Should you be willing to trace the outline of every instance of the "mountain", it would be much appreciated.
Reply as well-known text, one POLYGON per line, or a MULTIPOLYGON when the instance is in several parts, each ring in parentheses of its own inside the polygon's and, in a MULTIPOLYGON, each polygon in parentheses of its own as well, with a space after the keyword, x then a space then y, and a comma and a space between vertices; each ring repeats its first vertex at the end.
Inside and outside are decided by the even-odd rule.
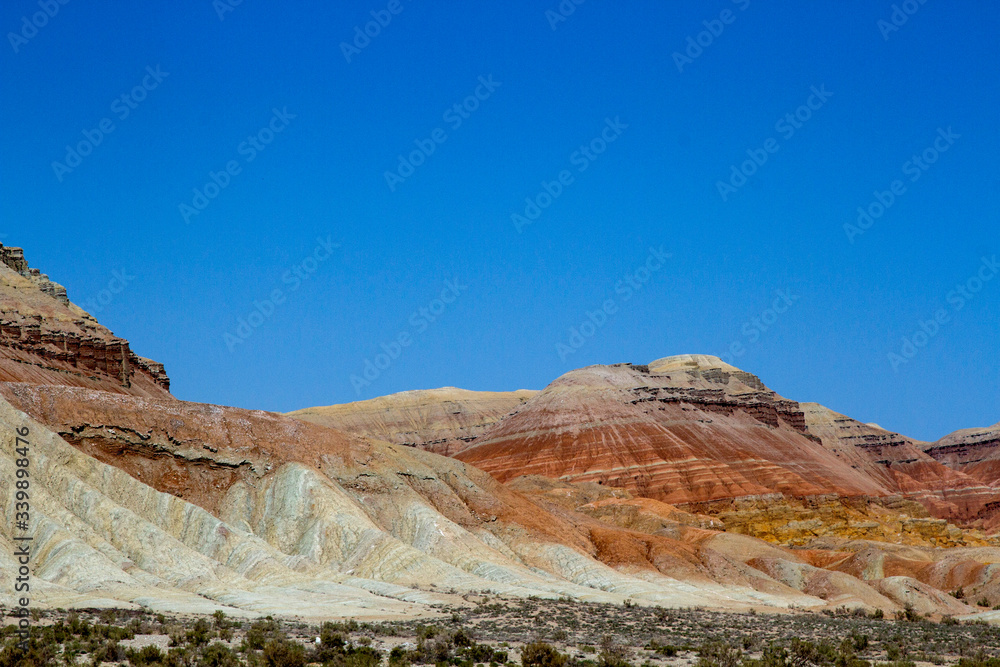
MULTIPOLYGON (((951 520, 969 528, 986 526, 997 511, 1000 492, 979 480, 942 464, 921 450, 922 443, 856 421, 815 404, 802 404, 779 396, 754 376, 706 355, 684 355, 656 360, 645 367, 629 364, 590 367, 566 373, 455 456, 488 471, 504 482, 526 474, 577 482, 594 481, 696 511, 713 513, 742 523, 751 534, 791 542, 794 531, 775 536, 767 524, 794 515, 797 525, 821 518, 821 524, 844 523, 842 534, 857 537, 888 537, 909 532, 916 538, 934 531, 942 544, 958 534, 946 524, 951 520), (873 532, 854 533, 850 523, 868 525, 873 532), (899 528, 883 525, 890 517, 893 524, 906 519, 899 528)), ((808 537, 816 531, 807 530, 799 537, 808 537)))
MULTIPOLYGON (((4 322, 27 323, 2 346, 6 382, 0 382, 0 431, 28 433, 27 457, 6 446, 0 454, 0 511, 12 520, 16 472, 29 459, 32 507, 25 525, 0 521, 0 573, 8 583, 15 579, 14 538, 32 537, 32 603, 44 608, 139 607, 159 611, 328 618, 395 619, 437 615, 439 603, 464 604, 463 595, 476 593, 735 610, 830 609, 841 606, 897 611, 906 603, 925 613, 992 619, 946 594, 953 586, 1000 603, 1000 547, 940 519, 901 516, 901 509, 921 510, 919 503, 892 495, 890 480, 859 471, 810 431, 806 409, 769 391, 753 376, 700 357, 672 358, 643 367, 622 365, 575 370, 540 393, 485 394, 453 390, 415 392, 318 412, 342 428, 273 413, 186 402, 169 395, 167 376, 65 298, 64 292, 20 265, 12 252, 2 290, 4 322), (815 500, 832 487, 849 502, 815 500), (474 452, 491 472, 461 460, 474 452), (434 447, 455 448, 456 458, 435 454, 434 447), (791 539, 780 532, 798 521, 791 539)), ((0 588, 0 604, 14 606, 14 591, 0 588)))
POLYGON ((934 443, 925 443, 923 452, 940 462, 962 472, 984 483, 994 487, 1000 484, 1000 422, 990 427, 961 430, 951 434, 934 443))
POLYGON ((936 517, 953 521, 969 527, 990 528, 997 517, 1000 489, 958 467, 946 463, 929 454, 927 444, 888 431, 876 425, 864 424, 816 404, 802 404, 810 433, 819 437, 827 448, 873 478, 881 480, 892 492, 917 501, 936 517))

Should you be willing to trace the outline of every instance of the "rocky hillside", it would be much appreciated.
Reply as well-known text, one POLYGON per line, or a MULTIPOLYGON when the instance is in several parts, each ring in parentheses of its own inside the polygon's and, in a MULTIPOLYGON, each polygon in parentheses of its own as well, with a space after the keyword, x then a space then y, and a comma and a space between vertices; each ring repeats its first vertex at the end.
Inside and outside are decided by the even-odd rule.
POLYGON ((950 467, 993 487, 1000 485, 1000 422, 990 427, 962 430, 949 435, 934 443, 924 443, 924 452, 936 460, 950 467))
POLYGON ((526 390, 507 392, 477 392, 448 387, 439 389, 409 391, 364 401, 325 407, 310 408, 289 413, 291 417, 338 429, 348 433, 377 439, 395 444, 410 446, 445 455, 453 455, 462 450, 503 418, 514 412, 537 392, 526 390))
POLYGON ((83 310, 68 300, 66 290, 37 269, 29 268, 22 249, 0 245, 0 381, 21 381, 39 384, 69 385, 140 396, 169 397, 170 382, 162 364, 138 356, 131 350, 128 342, 114 335, 83 310))
MULTIPOLYGON (((279 415, 68 387, 3 384, 0 404, 2 429, 30 428, 34 503, 29 531, 36 539, 35 571, 40 602, 53 607, 140 606, 150 609, 205 613, 221 608, 234 615, 272 614, 329 617, 387 618, 433 614, 431 605, 444 601, 461 604, 460 594, 484 590, 507 596, 530 596, 736 610, 852 606, 895 612, 907 603, 932 614, 974 615, 977 611, 946 594, 947 587, 963 585, 969 594, 1000 597, 1000 573, 985 564, 1000 561, 1000 548, 932 549, 843 540, 828 541, 803 550, 785 549, 748 536, 721 531, 719 521, 598 484, 555 483, 542 479, 505 486, 470 465, 414 448, 366 441, 279 415)), ((0 499, 11 498, 14 461, 9 445, 0 457, 0 499)), ((12 575, 15 564, 7 549, 0 556, 0 571, 12 575)), ((10 546, 12 522, 3 522, 0 542, 10 546)))
POLYGON ((953 545, 961 532, 948 521, 972 528, 988 528, 1000 502, 1000 491, 961 471, 947 467, 922 451, 922 443, 861 423, 814 404, 801 404, 777 395, 754 376, 705 355, 685 355, 658 360, 646 366, 624 364, 583 368, 561 377, 455 456, 508 481, 527 474, 572 481, 592 481, 722 518, 728 528, 789 544, 832 533, 840 536, 953 545))
MULTIPOLYGON (((192 613, 373 618, 435 616, 437 603, 463 604, 463 594, 476 593, 744 611, 857 607, 894 613, 907 604, 926 614, 992 618, 947 594, 961 585, 969 598, 1000 604, 1000 548, 943 520, 901 514, 922 506, 897 494, 890 476, 869 476, 832 449, 844 446, 810 433, 807 410, 767 390, 755 377, 732 368, 707 368, 703 358, 675 358, 644 366, 595 367, 571 373, 540 393, 511 396, 429 391, 329 411, 345 430, 273 413, 178 401, 152 367, 36 275, 2 267, 4 320, 37 324, 38 335, 5 341, 0 388, 0 513, 0 577, 15 581, 14 537, 32 537, 33 604, 66 608, 117 606, 192 613), (31 510, 23 525, 13 520, 17 459, 29 461, 31 510), (462 447, 470 436, 475 446, 457 453, 459 458, 480 458, 491 471, 423 449, 462 447), (15 451, 18 433, 29 433, 27 455, 15 451), (85 331, 91 347, 69 345, 85 331), (103 364, 89 352, 102 340, 103 364), (121 357, 108 357, 108 344, 118 344, 121 357)), ((13 606, 13 589, 0 588, 0 604, 13 606)))

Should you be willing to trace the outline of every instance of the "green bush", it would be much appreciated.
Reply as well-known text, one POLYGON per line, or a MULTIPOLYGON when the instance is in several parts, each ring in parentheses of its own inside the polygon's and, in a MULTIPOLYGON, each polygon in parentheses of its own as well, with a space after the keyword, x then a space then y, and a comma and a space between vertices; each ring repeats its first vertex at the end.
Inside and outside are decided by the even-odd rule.
POLYGON ((739 667, 742 656, 742 652, 736 648, 727 643, 718 641, 712 641, 705 644, 699 649, 696 667, 739 667))
POLYGON ((601 648, 598 660, 598 667, 632 667, 628 661, 629 653, 625 647, 616 644, 611 636, 604 636, 601 641, 601 648))
POLYGON ((131 665, 135 667, 144 667, 156 665, 162 665, 166 657, 160 649, 153 645, 148 645, 139 650, 129 649, 126 653, 126 657, 131 665))
POLYGON ((199 667, 240 667, 241 663, 234 652, 224 644, 218 642, 214 642, 203 650, 199 663, 199 667))
POLYGON ((42 642, 35 638, 31 639, 26 650, 21 648, 19 637, 10 637, 6 642, 0 654, 0 667, 54 667, 56 663, 55 655, 56 651, 55 646, 42 642))
POLYGON ((563 667, 567 664, 568 660, 567 656, 561 653, 549 644, 540 641, 536 641, 526 645, 522 651, 521 660, 522 667, 563 667))
POLYGON ((401 646, 396 646, 389 652, 389 667, 407 667, 411 664, 408 652, 401 646))
POLYGON ((268 667, 304 667, 306 660, 305 650, 303 646, 299 644, 291 642, 285 639, 272 639, 266 643, 263 652, 264 664, 268 667))
POLYGON ((186 638, 187 642, 196 646, 201 646, 207 644, 210 638, 210 626, 207 620, 203 618, 199 618, 195 623, 192 629, 186 633, 186 638))
POLYGON ((92 654, 92 662, 98 665, 102 662, 123 662, 126 658, 126 651, 115 641, 107 641, 98 645, 92 654))

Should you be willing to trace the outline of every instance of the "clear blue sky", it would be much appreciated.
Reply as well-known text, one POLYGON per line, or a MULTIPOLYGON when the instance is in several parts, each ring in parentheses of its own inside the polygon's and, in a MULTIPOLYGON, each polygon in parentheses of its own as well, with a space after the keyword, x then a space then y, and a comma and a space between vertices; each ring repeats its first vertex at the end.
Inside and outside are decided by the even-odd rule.
POLYGON ((731 359, 779 392, 923 439, 1000 420, 1000 275, 959 308, 952 289, 977 277, 982 258, 1000 254, 999 5, 989 2, 909 2, 905 23, 889 1, 629 3, 587 0, 562 22, 556 0, 497 3, 398 1, 268 3, 248 0, 223 12, 209 0, 104 5, 71 0, 33 31, 21 18, 42 11, 37 0, 10 0, 0 9, 1 233, 86 307, 123 270, 128 284, 95 314, 141 354, 165 363, 181 399, 282 411, 446 384, 474 389, 540 388, 570 369, 598 363, 643 362, 678 353, 739 354, 731 359), (898 179, 897 195, 881 217, 850 242, 844 228, 898 179), (559 195, 527 226, 511 220, 543 192, 543 180, 559 195), (282 291, 273 313, 227 338, 276 290, 282 291), (102 124, 114 129, 78 162, 65 149, 97 137, 102 124), (373 12, 388 25, 346 51, 373 12), (397 157, 418 150, 418 142, 435 150, 410 172, 397 157), (606 321, 575 339, 570 332, 607 304, 606 321), (731 171, 753 155, 763 162, 745 183, 731 171), (921 346, 907 363, 889 363, 915 334, 921 346), (392 360, 375 356, 401 336, 410 343, 392 360), (935 335, 922 338, 920 324, 945 310, 935 335), (199 200, 212 171, 227 186, 199 200), (366 359, 386 366, 361 384, 366 359), (338 247, 316 251, 319 238, 338 247))

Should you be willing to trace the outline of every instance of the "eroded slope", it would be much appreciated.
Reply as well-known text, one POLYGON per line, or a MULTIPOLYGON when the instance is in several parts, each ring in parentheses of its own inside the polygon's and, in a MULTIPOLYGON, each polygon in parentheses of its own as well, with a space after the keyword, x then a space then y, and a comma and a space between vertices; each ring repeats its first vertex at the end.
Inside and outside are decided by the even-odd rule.
POLYGON ((439 389, 409 391, 359 402, 323 407, 309 408, 289 413, 289 416, 326 426, 356 435, 401 445, 411 446, 445 455, 454 455, 506 416, 516 411, 537 392, 528 390, 508 392, 476 392, 448 387, 439 389))

